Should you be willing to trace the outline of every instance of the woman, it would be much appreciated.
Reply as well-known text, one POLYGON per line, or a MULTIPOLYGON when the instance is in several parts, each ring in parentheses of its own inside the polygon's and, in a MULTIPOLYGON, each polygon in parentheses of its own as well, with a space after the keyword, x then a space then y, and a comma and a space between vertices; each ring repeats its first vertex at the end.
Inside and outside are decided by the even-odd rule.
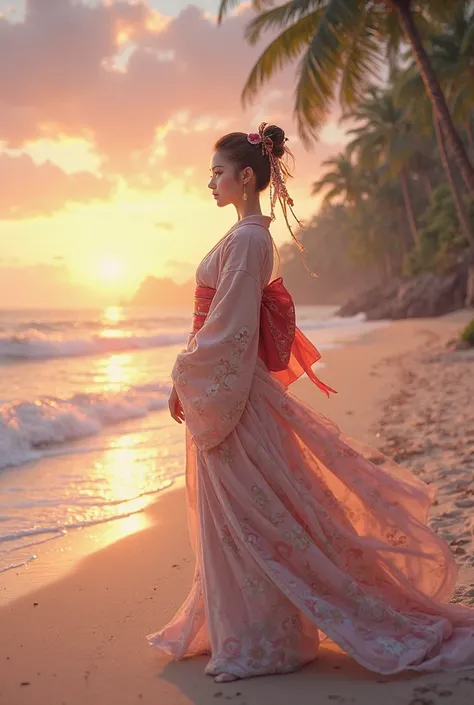
POLYGON ((293 304, 280 279, 272 282, 273 250, 269 227, 272 218, 262 215, 259 195, 270 183, 272 212, 276 199, 280 200, 287 223, 287 208, 293 205, 285 186, 285 135, 280 128, 262 123, 258 134, 231 133, 216 143, 209 185, 218 206, 234 205, 239 219, 198 266, 193 332, 186 349, 178 355, 172 374, 174 386, 169 401, 172 418, 187 425, 186 483, 191 533, 197 567, 189 597, 169 624, 147 638, 151 644, 177 659, 200 653, 212 654, 205 671, 219 682, 296 670, 316 657, 320 641, 327 636, 368 669, 385 675, 406 670, 457 670, 474 666, 474 610, 449 603, 458 571, 448 545, 425 525, 433 490, 386 458, 383 469, 354 449, 354 443, 340 433, 335 424, 291 395, 286 386, 304 372, 327 394, 333 391, 316 378, 310 366, 320 355, 295 326, 293 304))

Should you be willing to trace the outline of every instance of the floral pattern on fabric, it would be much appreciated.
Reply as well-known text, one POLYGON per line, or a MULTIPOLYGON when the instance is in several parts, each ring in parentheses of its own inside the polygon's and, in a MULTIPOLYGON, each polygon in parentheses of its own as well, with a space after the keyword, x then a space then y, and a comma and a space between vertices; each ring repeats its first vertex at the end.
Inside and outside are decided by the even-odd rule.
POLYGON ((430 671, 467 669, 474 667, 474 610, 451 602, 458 572, 449 546, 427 526, 427 514, 434 496, 433 489, 390 460, 344 436, 333 422, 294 397, 266 368, 258 356, 260 293, 271 275, 272 249, 265 217, 253 216, 234 228, 200 264, 197 284, 217 289, 208 318, 176 361, 172 376, 187 417, 186 483, 190 531, 196 558, 196 572, 187 600, 165 627, 148 636, 150 644, 177 659, 200 653, 211 653, 206 671, 211 674, 226 672, 244 677, 293 671, 316 658, 320 641, 327 636, 366 668, 385 675, 406 670, 430 671))
POLYGON ((223 440, 237 423, 247 403, 258 353, 261 292, 271 276, 272 262, 271 241, 267 232, 260 227, 241 226, 223 246, 222 265, 214 298, 204 324, 189 341, 188 349, 179 354, 172 372, 172 378, 185 412, 187 424, 198 447, 202 450, 210 449, 223 440))

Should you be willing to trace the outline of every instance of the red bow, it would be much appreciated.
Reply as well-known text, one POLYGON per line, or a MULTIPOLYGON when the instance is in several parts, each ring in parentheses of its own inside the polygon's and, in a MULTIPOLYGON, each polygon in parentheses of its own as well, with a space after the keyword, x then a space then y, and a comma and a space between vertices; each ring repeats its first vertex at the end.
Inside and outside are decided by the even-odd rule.
MULTIPOLYGON (((263 289, 261 303, 259 355, 273 376, 287 387, 304 373, 329 397, 330 392, 336 393, 335 390, 323 383, 314 373, 311 366, 321 358, 319 351, 296 326, 296 319, 294 303, 290 294, 283 284, 283 279, 280 277, 269 284, 263 289)), ((216 290, 209 287, 198 286, 195 291, 195 313, 193 331, 197 332, 203 325, 216 290)))

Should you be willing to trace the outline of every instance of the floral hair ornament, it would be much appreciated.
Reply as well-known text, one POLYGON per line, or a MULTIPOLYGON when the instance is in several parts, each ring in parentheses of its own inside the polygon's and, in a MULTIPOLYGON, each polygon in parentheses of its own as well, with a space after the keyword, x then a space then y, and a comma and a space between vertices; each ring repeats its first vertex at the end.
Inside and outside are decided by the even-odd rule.
POLYGON ((259 133, 249 133, 247 137, 248 141, 253 145, 257 145, 261 143, 262 139, 259 133))
MULTIPOLYGON (((247 138, 249 143, 256 146, 261 145, 263 154, 269 158, 270 166, 270 189, 271 221, 275 220, 275 204, 278 199, 289 231, 301 254, 304 266, 311 275, 315 277, 319 276, 307 266, 304 247, 296 237, 293 232, 288 219, 288 208, 300 228, 304 229, 302 222, 298 219, 293 210, 294 202, 290 196, 286 187, 286 179, 291 176, 290 172, 282 160, 274 155, 273 151, 274 143, 271 137, 264 135, 268 123, 262 122, 259 127, 258 133, 248 133, 247 138)), ((285 152, 291 154, 285 147, 285 152)), ((288 141, 287 137, 284 142, 288 141)))

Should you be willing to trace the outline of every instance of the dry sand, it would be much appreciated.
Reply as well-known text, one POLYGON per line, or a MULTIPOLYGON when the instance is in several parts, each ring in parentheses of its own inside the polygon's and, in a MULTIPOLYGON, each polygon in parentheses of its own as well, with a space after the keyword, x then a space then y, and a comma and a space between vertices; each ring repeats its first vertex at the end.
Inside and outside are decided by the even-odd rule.
MULTIPOLYGON (((473 702, 474 671, 454 674, 400 675, 390 679, 366 671, 331 645, 323 645, 317 662, 295 674, 218 685, 203 674, 205 657, 174 663, 149 647, 144 636, 167 622, 184 598, 190 585, 194 562, 188 539, 183 489, 165 492, 148 511, 151 527, 125 538, 82 560, 70 574, 15 600, 0 610, 0 703, 7 705, 186 705, 206 705, 232 700, 235 705, 316 705, 328 703, 403 705, 467 705, 473 702)), ((439 487, 438 504, 433 507, 432 526, 448 538, 462 567, 472 566, 474 559, 472 538, 474 495, 474 353, 447 353, 443 345, 470 316, 468 311, 441 318, 398 322, 371 334, 345 348, 325 353, 326 368, 320 375, 340 393, 328 401, 306 380, 294 384, 293 391, 338 422, 344 432, 381 448, 439 487)), ((469 602, 474 593, 467 571, 457 598, 469 602)))

